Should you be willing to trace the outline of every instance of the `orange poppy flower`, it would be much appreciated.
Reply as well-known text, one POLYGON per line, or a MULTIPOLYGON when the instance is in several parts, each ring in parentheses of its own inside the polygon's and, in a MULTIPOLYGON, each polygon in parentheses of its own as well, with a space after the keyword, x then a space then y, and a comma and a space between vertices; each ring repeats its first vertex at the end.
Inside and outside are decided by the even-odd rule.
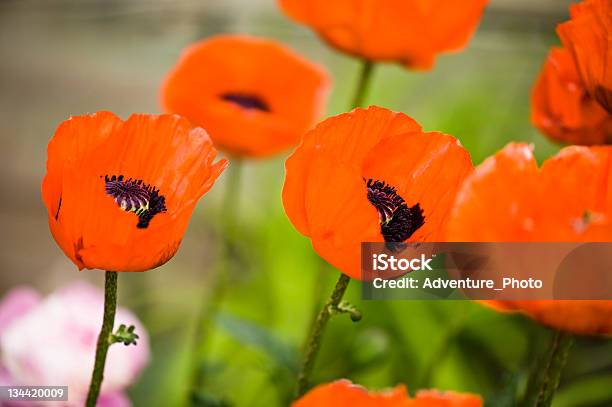
POLYGON ((366 389, 347 380, 339 380, 334 382, 317 386, 300 399, 293 403, 291 407, 481 407, 483 403, 481 398, 475 395, 452 392, 440 392, 433 390, 419 391, 414 398, 410 398, 404 385, 399 385, 392 389, 380 392, 370 392, 366 389))
POLYGON ((110 112, 99 112, 91 115, 72 117, 59 126, 48 146, 47 171, 42 184, 42 196, 47 209, 50 229, 56 241, 64 252, 79 268, 100 269, 115 271, 144 271, 162 265, 174 255, 178 248, 192 212, 199 198, 210 189, 228 163, 224 160, 213 163, 216 153, 206 132, 200 128, 193 128, 187 120, 174 115, 132 115, 126 122, 110 112))
POLYGON ((578 73, 571 53, 563 48, 555 48, 551 50, 532 92, 532 103, 531 120, 534 125, 553 140, 577 144, 604 144, 612 142, 612 116, 595 101, 586 91, 578 73))
POLYGON ((572 5, 570 9, 571 20, 559 25, 557 31, 565 47, 572 52, 578 68, 587 89, 593 98, 599 101, 608 112, 612 113, 612 51, 612 3, 608 0, 586 0, 581 3, 572 5))
MULTIPOLYGON (((524 144, 510 144, 481 164, 465 182, 458 195, 455 207, 448 223, 447 241, 482 241, 486 242, 505 241, 550 241, 569 242, 592 241, 612 241, 612 195, 606 191, 612 191, 612 147, 567 147, 554 157, 549 159, 538 169, 531 147, 524 144)), ((545 325, 573 332, 585 334, 612 333, 612 301, 560 301, 490 301, 486 303, 502 310, 521 310, 545 325)))
POLYGON ((297 145, 304 132, 309 129, 323 112, 330 82, 325 71, 275 41, 240 35, 221 35, 198 42, 185 50, 177 64, 169 74, 162 87, 162 103, 165 110, 185 116, 195 124, 206 129, 217 147, 236 156, 249 156, 260 157, 269 156, 297 145))
POLYGON ((475 31, 488 0, 467 0, 463 1, 443 0, 338 0, 331 1, 320 0, 279 0, 280 7, 293 19, 309 26, 319 34, 326 42, 342 51, 365 59, 377 61, 397 61, 409 68, 429 69, 433 66, 436 55, 442 52, 453 51, 462 49, 475 31))
POLYGON ((419 124, 406 115, 378 107, 365 109, 358 109, 325 120, 304 136, 302 143, 286 161, 286 176, 283 192, 283 202, 286 213, 297 230, 311 239, 314 248, 320 256, 347 275, 360 279, 360 242, 387 242, 391 245, 408 241, 439 241, 457 191, 463 180, 473 170, 469 154, 454 137, 440 133, 424 133, 419 124))

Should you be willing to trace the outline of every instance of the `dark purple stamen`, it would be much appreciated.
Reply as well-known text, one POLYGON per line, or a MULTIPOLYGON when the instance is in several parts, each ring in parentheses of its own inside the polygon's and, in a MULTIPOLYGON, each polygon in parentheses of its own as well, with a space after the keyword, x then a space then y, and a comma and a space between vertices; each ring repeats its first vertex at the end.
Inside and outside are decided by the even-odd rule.
POLYGON ((418 203, 409 208, 403 198, 397 194, 396 189, 382 181, 371 179, 366 180, 367 190, 367 196, 370 203, 376 208, 378 212, 381 231, 388 248, 395 251, 403 249, 405 246, 403 242, 407 239, 424 224, 424 220, 423 211, 418 203))
POLYGON ((134 212, 139 220, 137 226, 139 228, 147 228, 152 218, 159 213, 166 212, 165 197, 159 194, 159 190, 152 185, 146 184, 142 180, 129 178, 125 179, 123 175, 115 176, 104 175, 106 194, 112 197, 117 205, 123 210, 129 212, 134 212))
POLYGON ((234 92, 229 92, 221 95, 221 99, 235 104, 239 106, 244 109, 250 110, 251 109, 258 110, 266 112, 270 112, 270 107, 263 99, 256 95, 246 93, 234 92))

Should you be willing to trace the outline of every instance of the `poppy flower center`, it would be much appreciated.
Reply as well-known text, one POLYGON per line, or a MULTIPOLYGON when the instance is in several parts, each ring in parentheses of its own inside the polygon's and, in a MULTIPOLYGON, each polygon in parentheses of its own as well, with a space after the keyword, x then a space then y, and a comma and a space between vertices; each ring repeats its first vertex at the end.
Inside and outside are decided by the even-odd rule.
POLYGON ((125 179, 124 175, 115 176, 104 175, 106 194, 112 197, 117 205, 123 210, 127 212, 133 212, 138 218, 137 228, 147 228, 150 222, 155 215, 162 212, 166 212, 165 197, 159 194, 159 190, 153 186, 145 183, 141 180, 131 179, 133 178, 125 179))
POLYGON ((264 100, 258 96, 253 94, 237 92, 229 92, 223 94, 220 96, 222 100, 233 103, 244 109, 251 110, 258 110, 266 112, 270 112, 270 108, 264 100))
POLYGON ((408 206, 405 201, 397 192, 395 188, 382 181, 371 179, 366 180, 367 190, 367 197, 370 203, 377 209, 379 218, 381 233, 388 244, 387 247, 392 250, 401 249, 404 247, 403 242, 407 239, 424 224, 424 220, 423 211, 418 203, 411 207, 408 206))
POLYGON ((606 88, 600 85, 595 88, 595 94, 594 96, 606 110, 612 113, 612 90, 606 88))

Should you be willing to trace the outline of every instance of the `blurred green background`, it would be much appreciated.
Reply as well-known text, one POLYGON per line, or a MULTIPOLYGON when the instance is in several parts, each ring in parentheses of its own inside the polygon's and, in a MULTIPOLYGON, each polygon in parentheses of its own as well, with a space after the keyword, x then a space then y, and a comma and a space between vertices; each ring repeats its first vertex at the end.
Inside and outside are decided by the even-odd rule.
MULTIPOLYGON (((158 86, 184 46, 198 39, 221 32, 241 32, 279 39, 328 68, 335 79, 328 115, 346 111, 359 71, 358 63, 327 48, 313 33, 283 17, 273 0, 1 0, 0 5, 0 153, 1 293, 18 284, 31 284, 46 293, 73 279, 88 279, 101 287, 104 273, 97 271, 79 272, 62 255, 50 235, 39 189, 45 166, 46 145, 56 126, 69 116, 106 109, 125 117, 134 112, 159 112, 158 86)), ((228 277, 228 287, 205 334, 204 384, 201 389, 201 405, 274 406, 287 404, 292 392, 302 344, 312 316, 337 279, 337 272, 321 265, 306 239, 295 231, 284 214, 280 200, 285 156, 271 160, 246 162, 243 168, 239 211, 238 270, 228 277)), ((546 345, 547 331, 522 317, 498 314, 471 302, 360 301, 358 284, 352 283, 347 296, 365 315, 360 323, 352 323, 346 315, 334 318, 328 328, 313 379, 317 383, 345 377, 374 389, 405 383, 411 391, 428 386, 483 394, 489 406, 512 406, 514 394, 524 386, 526 371, 546 345)), ((559 149, 544 139, 529 123, 529 90, 550 46, 558 43, 553 28, 568 17, 568 0, 492 0, 474 40, 463 53, 440 56, 433 72, 411 72, 394 65, 377 66, 368 102, 407 113, 428 129, 442 131, 460 138, 477 164, 511 140, 533 142, 540 161, 559 149)), ((209 298, 223 226, 218 223, 227 173, 197 208, 179 253, 169 264, 145 274, 120 274, 120 305, 131 308, 142 319, 152 338, 153 361, 129 393, 135 406, 178 406, 188 385, 189 350, 199 304, 209 298)), ((554 406, 612 406, 612 342, 582 337, 573 349, 554 406)))

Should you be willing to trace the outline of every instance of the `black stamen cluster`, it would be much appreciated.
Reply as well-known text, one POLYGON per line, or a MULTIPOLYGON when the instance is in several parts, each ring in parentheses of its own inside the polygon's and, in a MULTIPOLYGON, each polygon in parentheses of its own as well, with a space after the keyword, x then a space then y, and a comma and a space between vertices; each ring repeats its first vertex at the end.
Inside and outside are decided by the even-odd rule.
POLYGON ((122 175, 116 176, 105 175, 105 192, 114 199, 117 205, 124 210, 130 212, 134 212, 139 219, 137 225, 138 228, 147 228, 153 217, 159 213, 168 211, 165 205, 165 197, 159 194, 159 190, 152 185, 144 183, 141 179, 126 178, 122 175))
MULTIPOLYGON (((408 206, 405 201, 397 192, 395 188, 382 181, 371 179, 366 180, 367 190, 367 196, 369 201, 378 211, 382 234, 386 243, 399 243, 403 242, 411 236, 417 230, 423 225, 425 220, 422 209, 418 203, 411 207, 408 206)), ((400 244, 397 248, 401 248, 400 244)))
POLYGON ((260 97, 252 94, 237 92, 229 92, 221 95, 220 98, 223 100, 234 103, 244 109, 251 109, 258 110, 266 112, 270 112, 271 110, 268 104, 260 97))

